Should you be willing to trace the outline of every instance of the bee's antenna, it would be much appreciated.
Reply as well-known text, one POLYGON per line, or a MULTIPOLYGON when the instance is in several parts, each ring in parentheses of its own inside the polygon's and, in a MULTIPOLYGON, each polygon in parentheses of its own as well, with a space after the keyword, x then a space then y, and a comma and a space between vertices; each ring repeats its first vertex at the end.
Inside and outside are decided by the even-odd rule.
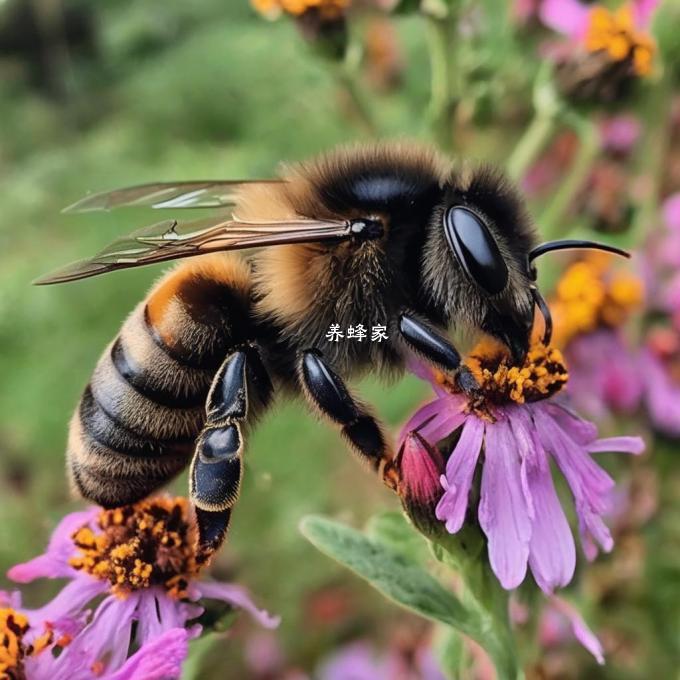
POLYGON ((570 239, 565 239, 546 242, 537 246, 530 251, 528 257, 529 262, 549 252, 568 249, 593 249, 608 252, 619 255, 623 257, 630 258, 630 253, 617 247, 601 243, 586 240, 570 239))
POLYGON ((542 341, 545 346, 549 346, 552 337, 553 323, 550 310, 545 300, 536 286, 531 285, 532 296, 536 305, 544 318, 544 323, 545 327, 542 341))

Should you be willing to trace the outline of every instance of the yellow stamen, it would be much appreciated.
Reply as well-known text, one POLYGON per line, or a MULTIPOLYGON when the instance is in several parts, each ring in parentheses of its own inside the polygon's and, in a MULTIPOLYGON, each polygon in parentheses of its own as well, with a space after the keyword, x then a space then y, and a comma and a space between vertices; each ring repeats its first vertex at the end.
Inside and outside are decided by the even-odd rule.
POLYGON ((189 514, 189 506, 186 499, 159 497, 114 510, 104 510, 98 515, 97 524, 102 533, 96 533, 88 527, 83 527, 73 534, 74 547, 78 550, 68 562, 75 568, 86 572, 97 578, 109 581, 115 594, 124 598, 133 590, 163 585, 171 595, 184 598, 189 579, 199 573, 194 552, 195 528, 189 514))
POLYGON ((546 399, 561 390, 569 379, 562 354, 558 349, 545 346, 539 343, 533 344, 522 366, 512 365, 506 348, 494 341, 485 339, 474 348, 466 362, 479 384, 484 398, 482 403, 476 403, 471 406, 481 415, 488 414, 488 404, 524 403, 546 399))
POLYGON ((295 17, 300 16, 306 12, 313 10, 318 11, 323 18, 332 19, 340 17, 350 4, 350 0, 251 0, 251 4, 256 11, 264 16, 275 17, 284 12, 295 17))
POLYGON ((648 34, 635 28, 632 5, 627 3, 614 12, 603 6, 597 6, 592 9, 589 16, 589 23, 585 37, 585 47, 590 52, 606 52, 612 61, 619 62, 630 60, 635 73, 640 76, 646 76, 651 72, 652 60, 656 47, 655 40, 648 34))
POLYGON ((23 642, 23 637, 29 629, 28 619, 23 615, 10 608, 0 608, 0 678, 6 678, 23 677, 23 660, 27 653, 23 642))
POLYGON ((557 347, 564 347, 575 336, 592 332, 602 327, 615 328, 625 323, 633 311, 640 306, 643 300, 643 285, 639 277, 624 270, 612 270, 606 259, 597 254, 574 263, 566 269, 557 285, 554 297, 550 303, 554 324, 553 342, 557 347))

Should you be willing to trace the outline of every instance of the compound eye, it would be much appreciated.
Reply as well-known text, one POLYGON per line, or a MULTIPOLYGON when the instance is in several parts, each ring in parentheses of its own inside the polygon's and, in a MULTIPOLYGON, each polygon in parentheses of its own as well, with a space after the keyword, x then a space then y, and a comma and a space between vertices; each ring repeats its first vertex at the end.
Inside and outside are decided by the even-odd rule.
POLYGON ((508 270, 497 244, 483 221, 468 209, 460 206, 453 206, 446 212, 444 222, 446 236, 449 246, 468 277, 489 295, 495 295, 504 290, 508 280, 508 270))

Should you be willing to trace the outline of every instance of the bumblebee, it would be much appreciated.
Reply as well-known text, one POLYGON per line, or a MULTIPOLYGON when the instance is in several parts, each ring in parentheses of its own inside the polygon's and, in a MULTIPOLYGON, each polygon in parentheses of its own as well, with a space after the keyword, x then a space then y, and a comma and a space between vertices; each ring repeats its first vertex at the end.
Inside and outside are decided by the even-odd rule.
POLYGON ((163 276, 126 320, 117 338, 104 351, 71 421, 66 455, 71 484, 81 495, 107 508, 127 504, 145 497, 190 464, 190 492, 199 525, 199 555, 206 560, 224 539, 242 481, 244 444, 247 433, 278 392, 301 393, 310 406, 336 425, 353 450, 393 489, 400 484, 391 449, 371 409, 354 396, 345 381, 367 371, 386 376, 402 373, 410 352, 452 376, 462 390, 473 394, 478 387, 446 333, 451 326, 481 330, 507 345, 515 361, 521 362, 528 350, 536 305, 545 317, 546 337, 550 334, 549 312, 536 286, 535 258, 548 251, 573 247, 596 247, 623 253, 607 246, 579 241, 558 241, 536 246, 534 229, 521 197, 500 172, 489 167, 453 167, 430 149, 394 143, 339 149, 306 163, 285 167, 279 179, 258 181, 208 181, 150 184, 87 197, 69 208, 74 211, 106 210, 123 206, 148 206, 180 213, 184 208, 219 208, 217 216, 196 220, 165 219, 115 242, 91 259, 74 264, 37 281, 40 285, 71 281, 119 269, 190 257, 163 276), (334 342, 328 335, 330 326, 384 327, 387 339, 378 343, 369 337, 334 342))

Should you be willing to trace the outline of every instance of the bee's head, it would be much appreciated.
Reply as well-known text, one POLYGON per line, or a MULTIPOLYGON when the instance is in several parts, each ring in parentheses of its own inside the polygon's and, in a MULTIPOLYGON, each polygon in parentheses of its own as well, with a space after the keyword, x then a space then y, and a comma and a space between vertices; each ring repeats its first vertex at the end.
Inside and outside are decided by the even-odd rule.
POLYGON ((490 334, 508 347, 515 363, 522 363, 528 351, 533 327, 535 305, 545 318, 545 343, 549 342, 552 325, 548 308, 536 285, 537 275, 533 260, 545 252, 566 247, 595 247, 622 253, 616 249, 581 241, 557 241, 536 246, 533 226, 520 195, 497 171, 485 167, 471 172, 453 175, 446 187, 441 203, 435 210, 428 230, 423 259, 423 277, 428 296, 442 314, 446 322, 456 325, 462 323, 490 334))

